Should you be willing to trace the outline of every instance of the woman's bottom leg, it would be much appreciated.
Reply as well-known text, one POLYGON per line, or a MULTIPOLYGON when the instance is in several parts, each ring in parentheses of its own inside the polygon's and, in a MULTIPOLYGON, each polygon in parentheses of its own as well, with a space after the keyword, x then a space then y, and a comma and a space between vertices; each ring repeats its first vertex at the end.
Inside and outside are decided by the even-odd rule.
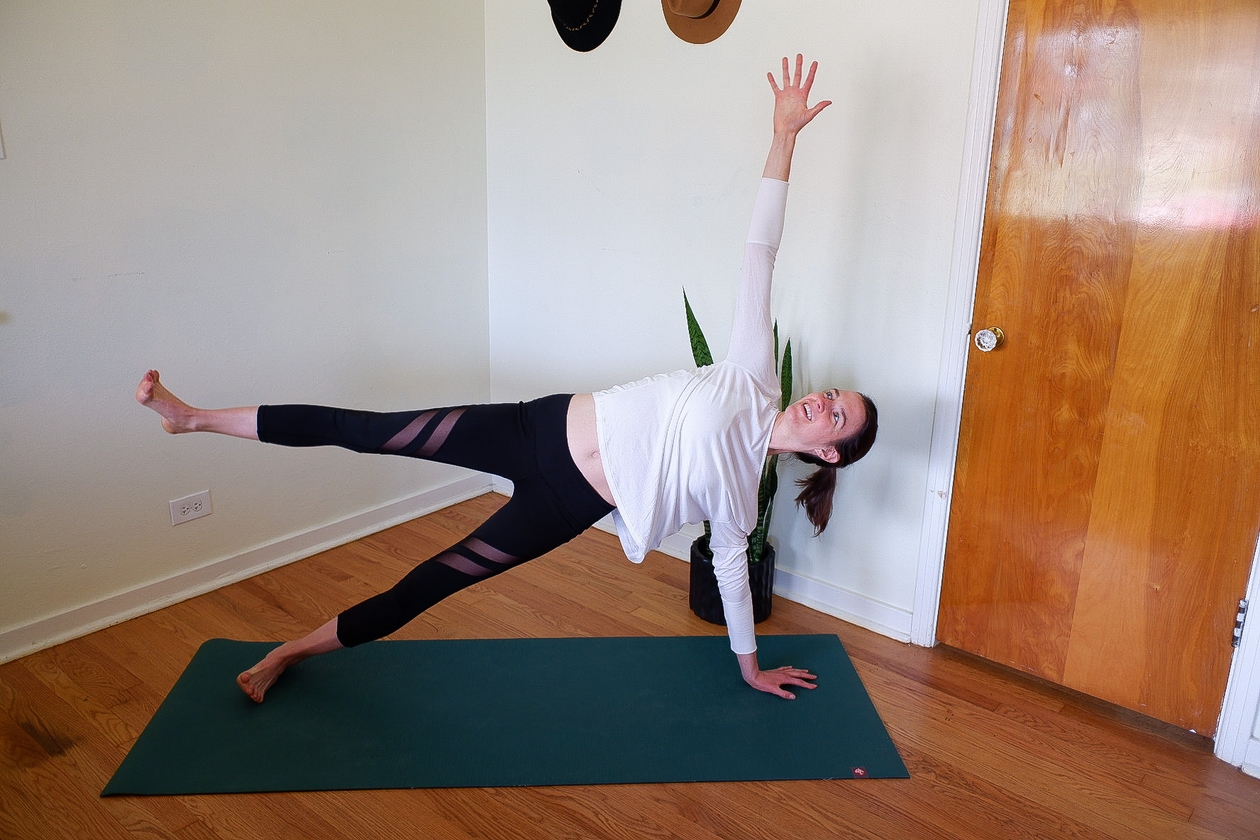
POLYGON ((337 619, 334 618, 303 638, 285 643, 274 649, 261 662, 237 676, 237 683, 246 694, 256 702, 262 702, 266 692, 278 679, 286 669, 312 656, 335 651, 343 647, 336 635, 337 619))
POLYGON ((535 558, 573 539, 612 509, 582 476, 569 453, 565 428, 569 396, 563 395, 518 405, 481 406, 389 415, 305 406, 264 407, 257 413, 260 440, 291 445, 336 445, 361 451, 390 452, 466 466, 510 478, 514 484, 513 497, 467 538, 414 568, 395 586, 348 609, 304 639, 283 645, 238 679, 243 690, 257 701, 286 668, 314 654, 360 644, 389 635, 441 600, 473 584, 535 558))
MULTIPOLYGON (((256 665, 238 676, 238 685, 254 702, 262 702, 266 692, 288 668, 312 656, 362 644, 392 634, 429 608, 458 591, 533 558, 509 556, 483 543, 477 534, 495 530, 495 517, 512 519, 516 517, 510 501, 469 537, 447 550, 419 564, 393 587, 351 607, 303 638, 288 642, 274 649, 256 665)), ((556 534, 557 546, 572 537, 556 534)))
POLYGON ((417 566, 393 587, 346 610, 338 618, 337 637, 342 644, 349 647, 390 635, 445 598, 467 587, 539 557, 568 542, 588 528, 610 509, 601 499, 576 520, 558 506, 554 491, 537 477, 517 480, 513 495, 503 506, 463 540, 417 566))

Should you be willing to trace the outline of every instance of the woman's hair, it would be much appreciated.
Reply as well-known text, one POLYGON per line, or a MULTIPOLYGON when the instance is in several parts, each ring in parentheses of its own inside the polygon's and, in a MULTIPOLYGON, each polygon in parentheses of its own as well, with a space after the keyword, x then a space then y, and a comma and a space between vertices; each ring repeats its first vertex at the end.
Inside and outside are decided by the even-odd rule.
POLYGON ((803 489, 796 498, 797 505, 805 508, 807 517, 815 529, 815 536, 821 534, 828 524, 832 509, 837 469, 846 467, 863 457, 872 447, 876 437, 878 425, 878 413, 874 403, 867 395, 859 393, 865 409, 865 421, 860 428, 835 444, 840 456, 836 463, 830 463, 808 453, 796 453, 797 458, 818 468, 808 476, 797 480, 797 485, 803 489))

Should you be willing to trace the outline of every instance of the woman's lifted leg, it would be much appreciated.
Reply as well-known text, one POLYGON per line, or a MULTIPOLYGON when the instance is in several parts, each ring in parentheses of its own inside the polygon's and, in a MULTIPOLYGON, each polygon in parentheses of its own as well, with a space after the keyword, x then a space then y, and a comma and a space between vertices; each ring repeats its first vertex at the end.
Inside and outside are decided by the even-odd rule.
POLYGON ((191 407, 169 391, 161 384, 158 371, 149 370, 142 379, 137 389, 136 398, 139 403, 157 412, 161 417, 164 430, 172 434, 201 431, 228 435, 258 441, 257 424, 257 406, 210 410, 191 407))

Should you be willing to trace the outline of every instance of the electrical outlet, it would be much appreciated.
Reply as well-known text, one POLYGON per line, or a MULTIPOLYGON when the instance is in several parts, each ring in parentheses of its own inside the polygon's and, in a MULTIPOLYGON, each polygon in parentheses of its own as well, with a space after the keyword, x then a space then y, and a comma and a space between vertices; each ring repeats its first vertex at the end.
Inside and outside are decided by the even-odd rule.
POLYGON ((211 502, 210 491, 206 490, 169 502, 172 525, 178 525, 202 517, 209 515, 213 512, 211 502))

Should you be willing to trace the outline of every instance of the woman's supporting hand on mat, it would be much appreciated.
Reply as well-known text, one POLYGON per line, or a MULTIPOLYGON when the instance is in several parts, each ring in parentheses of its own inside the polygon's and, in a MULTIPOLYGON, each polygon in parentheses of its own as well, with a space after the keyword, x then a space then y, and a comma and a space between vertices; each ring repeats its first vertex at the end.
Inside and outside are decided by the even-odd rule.
POLYGON ((758 690, 776 695, 785 699, 795 699, 795 695, 783 687, 792 686, 813 689, 817 687, 814 683, 806 681, 816 679, 815 675, 806 670, 788 666, 763 671, 758 667, 756 652, 748 654, 737 654, 744 680, 750 685, 758 690))

